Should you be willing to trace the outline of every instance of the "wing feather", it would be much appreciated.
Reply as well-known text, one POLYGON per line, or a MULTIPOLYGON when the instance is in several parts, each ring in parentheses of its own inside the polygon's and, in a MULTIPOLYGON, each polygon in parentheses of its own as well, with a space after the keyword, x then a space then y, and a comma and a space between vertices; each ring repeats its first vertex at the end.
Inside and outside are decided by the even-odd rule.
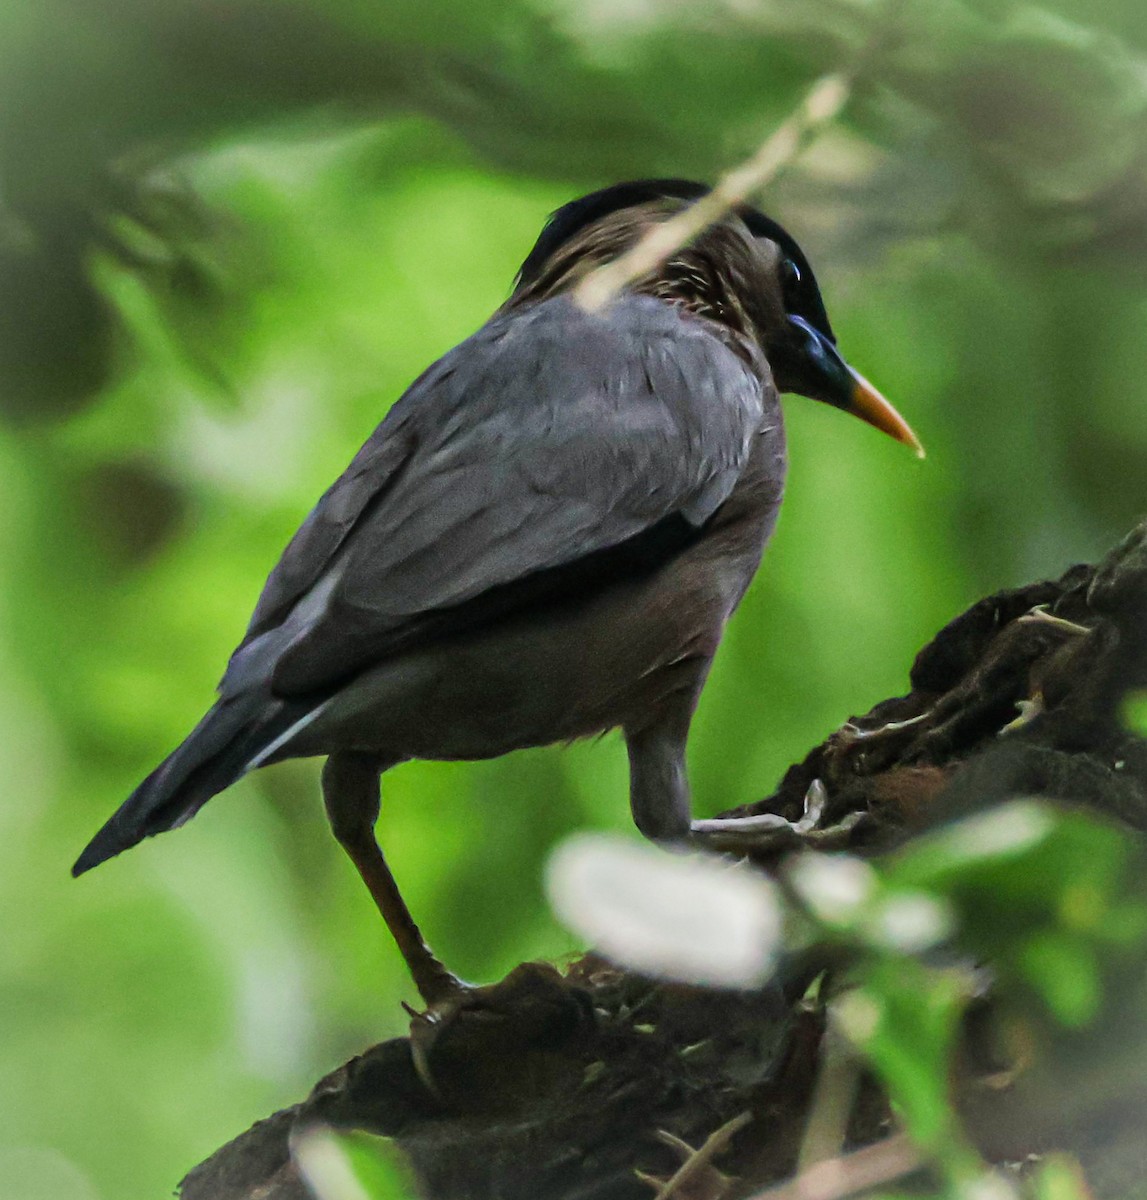
POLYGON ((528 309, 498 316, 433 366, 405 393, 300 529, 267 582, 244 643, 236 653, 222 687, 269 672, 277 693, 295 695, 324 689, 419 640, 420 631, 441 627, 429 620, 608 551, 678 518, 698 529, 731 493, 763 420, 766 391, 773 392, 764 361, 707 323, 647 297, 626 296, 600 314, 585 313, 561 295, 528 309))

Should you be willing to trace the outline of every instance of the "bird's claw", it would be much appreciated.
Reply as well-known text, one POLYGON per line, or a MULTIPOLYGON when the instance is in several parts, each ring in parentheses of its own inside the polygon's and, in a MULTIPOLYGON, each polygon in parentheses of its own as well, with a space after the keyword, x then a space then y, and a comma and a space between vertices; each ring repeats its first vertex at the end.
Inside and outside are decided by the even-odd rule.
POLYGON ((813 780, 806 791, 802 816, 793 822, 777 814, 766 813, 743 817, 718 818, 692 821, 691 839, 713 850, 735 853, 800 847, 828 850, 842 848, 850 842, 852 833, 868 818, 864 812, 849 813, 834 826, 822 826, 829 794, 820 778, 813 780))
POLYGON ((409 1041, 412 1063, 418 1077, 428 1092, 441 1103, 442 1097, 438 1084, 430 1067, 429 1050, 437 1031, 446 1016, 458 1010, 459 1004, 448 1002, 430 1005, 425 1011, 418 1011, 402 1000, 401 1005, 411 1019, 409 1029, 409 1041))
POLYGON ((795 823, 794 830, 803 836, 819 828, 823 818, 828 799, 827 789, 820 778, 813 778, 804 795, 802 817, 795 823))

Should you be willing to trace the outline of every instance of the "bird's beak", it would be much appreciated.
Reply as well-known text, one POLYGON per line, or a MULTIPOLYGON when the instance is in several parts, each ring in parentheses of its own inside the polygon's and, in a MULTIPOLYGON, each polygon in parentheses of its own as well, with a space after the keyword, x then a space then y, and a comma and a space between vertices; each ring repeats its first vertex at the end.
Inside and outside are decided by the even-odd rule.
POLYGON ((799 390, 813 398, 830 404, 854 415, 912 449, 920 459, 925 453, 922 445, 912 429, 889 402, 862 376, 847 364, 834 344, 822 333, 801 317, 790 316, 789 321, 799 329, 802 343, 799 354, 802 379, 799 390))

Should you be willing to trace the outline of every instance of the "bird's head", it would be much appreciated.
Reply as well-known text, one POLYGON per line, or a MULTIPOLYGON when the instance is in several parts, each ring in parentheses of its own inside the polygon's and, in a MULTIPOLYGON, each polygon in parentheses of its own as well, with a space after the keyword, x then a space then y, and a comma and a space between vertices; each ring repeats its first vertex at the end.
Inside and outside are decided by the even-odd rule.
MULTIPOLYGON (((800 246, 778 223, 748 205, 742 205, 665 262, 659 270, 634 284, 634 289, 673 302, 753 338, 763 350, 778 390, 814 398, 854 414, 924 456, 921 444, 909 426, 872 385, 848 365, 838 349, 814 273, 800 246)), ((588 194, 565 205, 553 214, 521 267, 510 306, 571 289, 588 271, 627 250, 651 226, 703 196, 708 190, 703 184, 680 180, 658 179, 622 183, 588 194)))

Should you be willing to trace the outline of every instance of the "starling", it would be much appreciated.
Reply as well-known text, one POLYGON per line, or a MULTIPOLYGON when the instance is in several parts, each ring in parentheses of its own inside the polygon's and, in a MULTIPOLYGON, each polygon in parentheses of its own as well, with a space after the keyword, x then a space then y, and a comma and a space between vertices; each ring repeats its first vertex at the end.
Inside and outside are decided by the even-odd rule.
POLYGON ((916 438, 897 412, 840 356, 811 266, 791 235, 752 207, 740 206, 596 312, 580 307, 572 291, 588 272, 621 254, 647 231, 705 193, 702 184, 648 179, 615 185, 575 200, 553 214, 522 266, 509 299, 476 333, 433 364, 408 388, 298 530, 268 578, 242 642, 232 655, 213 706, 181 745, 153 771, 99 831, 73 867, 78 875, 150 836, 185 823, 214 795, 254 768, 289 758, 326 755, 321 785, 332 830, 368 886, 427 1004, 443 1004, 465 986, 433 956, 406 907, 375 837, 381 773, 409 759, 470 760, 621 729, 630 755, 632 817, 645 836, 671 844, 704 839, 714 822, 692 823, 684 756, 690 721, 724 628, 757 569, 781 503, 786 460, 779 392, 796 392, 852 413, 918 451, 916 438))

